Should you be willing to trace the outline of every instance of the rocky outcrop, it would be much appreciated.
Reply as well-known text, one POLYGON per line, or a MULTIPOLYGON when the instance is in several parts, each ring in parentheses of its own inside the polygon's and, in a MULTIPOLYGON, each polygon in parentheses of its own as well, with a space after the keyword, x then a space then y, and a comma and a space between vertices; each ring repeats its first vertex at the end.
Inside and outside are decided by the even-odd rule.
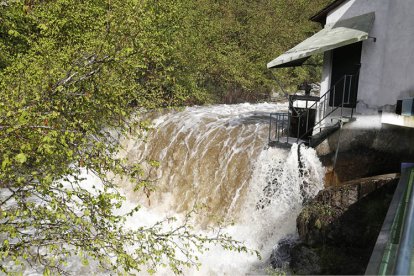
POLYGON ((276 249, 272 253, 269 260, 272 267, 277 272, 281 272, 278 274, 283 274, 287 272, 294 274, 319 274, 321 270, 320 259, 317 253, 316 253, 310 248, 300 243, 298 239, 294 237, 286 237, 278 242, 276 249))
POLYGON ((322 270, 321 263, 321 259, 315 251, 308 247, 301 244, 298 244, 292 248, 291 253, 291 258, 290 267, 293 274, 298 275, 296 274, 304 275, 304 274, 308 275, 312 275, 319 274, 322 270))
MULTIPOLYGON (((370 220, 370 217, 364 218, 365 211, 372 215, 380 202, 375 201, 375 197, 379 197, 386 196, 388 192, 392 192, 398 180, 398 174, 389 174, 373 177, 365 178, 344 183, 338 187, 330 187, 319 192, 317 196, 306 206, 303 209, 297 219, 297 226, 299 235, 302 241, 309 245, 320 243, 325 243, 329 240, 336 242, 338 239, 348 243, 354 242, 364 237, 360 230, 365 231, 365 229, 360 229, 364 222, 367 224, 370 221, 361 221, 363 219, 370 220), (370 195, 373 197, 373 201, 365 200, 361 200, 370 195)), ((386 209, 389 204, 385 204, 386 209)))
POLYGON ((398 180, 398 174, 388 174, 379 176, 350 181, 337 187, 330 187, 319 192, 315 199, 309 201, 297 218, 297 226, 300 240, 284 249, 289 249, 289 270, 295 274, 363 274, 380 230, 398 180))

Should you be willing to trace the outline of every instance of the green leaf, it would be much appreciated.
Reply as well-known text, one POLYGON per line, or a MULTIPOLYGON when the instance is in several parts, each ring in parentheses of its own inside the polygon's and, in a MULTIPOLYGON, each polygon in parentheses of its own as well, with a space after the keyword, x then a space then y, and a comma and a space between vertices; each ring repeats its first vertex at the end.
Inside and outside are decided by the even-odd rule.
POLYGON ((19 32, 15 30, 9 30, 8 33, 9 35, 15 37, 19 36, 19 32))
POLYGON ((51 274, 50 269, 47 267, 46 266, 43 272, 43 276, 50 276, 51 274))
POLYGON ((5 157, 4 158, 2 162, 2 170, 4 170, 7 166, 11 164, 10 160, 7 156, 5 157))
POLYGON ((26 162, 27 161, 27 157, 24 153, 20 153, 16 155, 15 158, 16 161, 22 164, 26 162))
POLYGON ((89 262, 87 258, 82 258, 81 263, 83 263, 81 264, 85 266, 89 265, 89 262))

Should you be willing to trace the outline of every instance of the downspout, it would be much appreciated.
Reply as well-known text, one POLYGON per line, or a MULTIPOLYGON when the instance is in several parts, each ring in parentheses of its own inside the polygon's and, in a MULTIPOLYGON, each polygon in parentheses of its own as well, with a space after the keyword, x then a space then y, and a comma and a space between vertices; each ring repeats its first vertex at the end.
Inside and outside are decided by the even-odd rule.
POLYGON ((336 166, 338 155, 339 150, 340 146, 340 141, 341 135, 343 124, 342 120, 341 119, 340 124, 339 133, 337 145, 334 159, 333 166, 333 174, 334 174, 336 166))

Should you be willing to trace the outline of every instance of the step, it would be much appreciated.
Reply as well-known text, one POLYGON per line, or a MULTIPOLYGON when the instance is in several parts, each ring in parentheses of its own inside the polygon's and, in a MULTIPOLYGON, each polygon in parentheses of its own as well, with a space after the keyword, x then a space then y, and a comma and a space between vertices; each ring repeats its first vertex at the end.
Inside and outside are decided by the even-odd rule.
POLYGON ((305 140, 294 138, 296 137, 288 137, 290 138, 284 137, 279 139, 279 141, 275 140, 269 141, 268 145, 271 147, 290 147, 294 144, 296 143, 299 144, 303 144, 308 145, 309 143, 310 142, 305 140))
POLYGON ((343 123, 347 123, 352 122, 356 120, 354 117, 342 116, 332 116, 334 117, 330 117, 328 118, 332 121, 331 122, 335 121, 339 122, 342 121, 343 123))
POLYGON ((310 141, 310 145, 311 147, 315 147, 319 145, 321 143, 328 137, 341 127, 339 122, 329 127, 326 127, 322 130, 311 137, 310 141))

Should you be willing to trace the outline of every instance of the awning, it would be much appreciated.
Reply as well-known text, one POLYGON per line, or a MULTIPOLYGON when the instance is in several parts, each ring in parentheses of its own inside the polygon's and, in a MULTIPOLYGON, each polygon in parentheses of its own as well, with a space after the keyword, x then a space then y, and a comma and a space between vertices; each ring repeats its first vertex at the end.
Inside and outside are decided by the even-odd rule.
POLYGON ((312 55, 320 53, 368 39, 371 28, 375 18, 375 12, 369 13, 346 19, 330 24, 326 24, 325 28, 275 59, 267 64, 267 68, 276 68, 297 66, 302 65, 304 61, 312 55))

